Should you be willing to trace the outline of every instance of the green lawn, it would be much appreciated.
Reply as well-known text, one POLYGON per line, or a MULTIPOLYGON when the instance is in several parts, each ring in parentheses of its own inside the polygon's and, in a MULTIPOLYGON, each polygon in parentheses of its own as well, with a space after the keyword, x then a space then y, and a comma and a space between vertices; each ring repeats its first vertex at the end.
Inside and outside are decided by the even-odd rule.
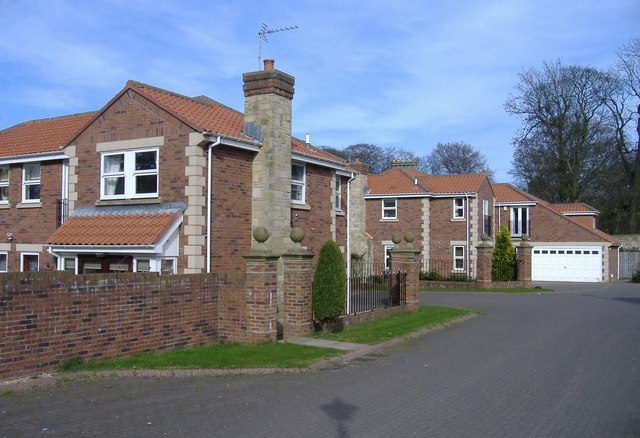
MULTIPOLYGON (((249 368, 304 368, 319 360, 346 353, 342 350, 307 346, 278 342, 260 344, 220 344, 178 349, 162 352, 141 354, 120 359, 84 362, 76 359, 70 359, 60 366, 61 371, 87 371, 149 369, 226 369, 249 368)), ((329 335, 321 334, 316 336, 337 340, 368 344, 375 344, 395 337, 399 337, 420 329, 443 323, 457 317, 475 312, 461 309, 430 306, 421 306, 418 312, 392 316, 383 320, 367 322, 350 328, 339 333, 329 335)))
POLYGON ((420 329, 431 327, 468 314, 477 313, 472 311, 463 309, 433 306, 420 306, 418 312, 395 315, 381 320, 368 322, 356 325, 338 333, 328 334, 317 333, 313 336, 334 340, 366 344, 376 344, 397 337, 403 336, 420 329))

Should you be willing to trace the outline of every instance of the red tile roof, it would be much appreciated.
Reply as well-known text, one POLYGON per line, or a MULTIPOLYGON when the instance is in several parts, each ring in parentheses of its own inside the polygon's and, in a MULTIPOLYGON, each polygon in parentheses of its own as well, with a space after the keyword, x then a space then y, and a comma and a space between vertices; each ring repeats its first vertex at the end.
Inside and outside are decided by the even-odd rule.
POLYGON ((96 112, 85 113, 65 116, 24 122, 4 130, 0 132, 0 157, 8 157, 51 152, 61 152, 63 147, 75 133, 93 118, 96 112))
POLYGON ((439 195, 446 194, 476 193, 487 176, 486 174, 442 175, 428 175, 413 169, 399 168, 394 168, 377 175, 370 175, 368 179, 368 183, 371 195, 429 194, 435 194, 439 195))
POLYGON ((559 204, 551 204, 552 207, 559 212, 565 214, 569 213, 590 214, 599 214, 598 210, 594 209, 594 208, 584 203, 563 203, 559 204))
POLYGON ((91 245, 100 246, 104 245, 127 246, 156 245, 169 229, 183 214, 172 212, 166 213, 120 215, 78 216, 71 217, 48 238, 47 245, 91 245))
POLYGON ((496 196, 496 202, 501 203, 507 203, 514 202, 512 203, 527 202, 534 202, 538 199, 518 189, 511 185, 506 183, 495 183, 497 184, 492 184, 494 192, 496 196))
POLYGON ((174 115, 188 124, 195 130, 200 132, 204 131, 244 140, 254 140, 243 133, 244 121, 244 114, 219 103, 212 99, 203 96, 192 98, 134 81, 128 81, 125 89, 129 88, 137 92, 174 115))
MULTIPOLYGON (((218 102, 206 96, 189 97, 138 82, 129 80, 119 96, 128 89, 133 90, 167 111, 190 126, 194 130, 201 132, 205 131, 223 136, 246 141, 254 141, 256 140, 243 133, 244 125, 244 114, 218 102)), ((292 151, 298 154, 343 165, 346 165, 346 161, 329 153, 314 147, 296 138, 292 138, 292 151)))

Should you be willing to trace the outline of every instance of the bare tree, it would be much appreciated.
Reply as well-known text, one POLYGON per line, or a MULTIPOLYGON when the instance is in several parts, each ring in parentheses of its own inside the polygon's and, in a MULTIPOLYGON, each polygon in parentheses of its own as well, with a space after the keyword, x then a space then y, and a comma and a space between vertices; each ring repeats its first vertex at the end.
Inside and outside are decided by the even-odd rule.
POLYGON ((603 100, 610 113, 611 128, 614 132, 615 144, 624 177, 624 184, 628 189, 628 195, 622 210, 626 210, 625 215, 628 220, 628 229, 622 231, 635 234, 640 228, 640 155, 639 151, 640 131, 640 91, 640 39, 636 39, 623 47, 618 53, 618 62, 613 72, 609 77, 609 87, 603 90, 603 100))
POLYGON ((491 178, 494 172, 489 167, 485 156, 468 144, 461 142, 451 142, 449 143, 438 143, 434 150, 425 157, 424 164, 424 170, 428 173, 437 175, 446 174, 455 174, 488 173, 491 178))
POLYGON ((517 93, 509 98, 505 105, 507 111, 524 118, 524 126, 514 139, 513 174, 520 185, 532 193, 553 202, 572 202, 584 200, 594 184, 604 184, 610 176, 610 169, 616 164, 611 131, 607 126, 608 114, 600 96, 600 90, 608 86, 607 74, 592 68, 577 66, 564 66, 559 62, 554 64, 544 63, 542 70, 533 68, 520 75, 520 81, 516 87, 517 93))

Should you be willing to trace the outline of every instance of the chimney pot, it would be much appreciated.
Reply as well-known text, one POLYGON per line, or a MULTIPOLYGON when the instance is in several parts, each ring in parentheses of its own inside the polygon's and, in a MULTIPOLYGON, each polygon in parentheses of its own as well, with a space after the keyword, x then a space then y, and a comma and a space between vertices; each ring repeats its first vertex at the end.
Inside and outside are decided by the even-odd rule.
POLYGON ((274 70, 274 66, 275 62, 274 59, 264 59, 264 69, 265 71, 269 71, 274 70))

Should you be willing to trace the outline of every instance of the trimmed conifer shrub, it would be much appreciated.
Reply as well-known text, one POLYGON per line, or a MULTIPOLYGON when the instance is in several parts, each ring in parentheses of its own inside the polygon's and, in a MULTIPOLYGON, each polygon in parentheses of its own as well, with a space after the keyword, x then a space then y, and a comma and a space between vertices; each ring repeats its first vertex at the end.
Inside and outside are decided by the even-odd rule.
POLYGON ((492 254, 492 281, 512 281, 517 279, 517 268, 516 251, 512 245, 509 228, 503 224, 496 235, 496 244, 492 254))
POLYGON ((336 242, 329 240, 322 247, 319 254, 318 264, 314 276, 312 287, 312 306, 315 318, 320 322, 324 331, 330 331, 335 320, 343 314, 346 303, 346 270, 340 249, 336 242))

